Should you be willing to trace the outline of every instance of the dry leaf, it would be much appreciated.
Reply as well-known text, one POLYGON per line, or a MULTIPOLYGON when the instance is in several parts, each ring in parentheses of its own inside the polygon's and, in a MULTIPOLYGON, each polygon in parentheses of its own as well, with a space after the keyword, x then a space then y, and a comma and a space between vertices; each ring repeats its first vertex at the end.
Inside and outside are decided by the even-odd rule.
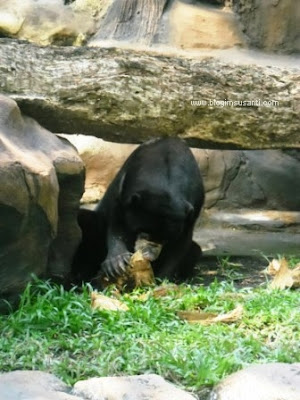
POLYGON ((242 317, 243 309, 242 305, 238 305, 235 309, 225 314, 216 314, 199 311, 179 311, 177 314, 180 318, 189 322, 190 323, 199 323, 203 325, 208 325, 219 322, 227 323, 231 323, 237 321, 242 317))
POLYGON ((155 284, 155 280, 151 264, 149 260, 145 259, 141 250, 137 250, 132 256, 130 262, 130 266, 129 271, 130 275, 134 281, 136 287, 147 285, 147 286, 155 284))
POLYGON ((126 298, 128 298, 132 300, 133 301, 137 301, 144 302, 149 301, 147 300, 151 297, 151 293, 152 292, 148 291, 144 293, 125 293, 124 296, 126 298))
POLYGON ((235 309, 225 314, 221 314, 216 317, 214 322, 222 322, 229 323, 237 321, 237 320, 241 319, 243 312, 243 306, 239 304, 235 309))
POLYGON ((201 311, 178 311, 177 314, 180 318, 189 322, 190 323, 199 323, 205 325, 212 323, 213 319, 217 317, 217 314, 209 313, 201 311))
POLYGON ((116 285, 117 288, 122 291, 125 287, 127 291, 133 290, 135 287, 150 286, 154 284, 155 280, 154 275, 150 261, 144 258, 141 250, 137 250, 131 257, 130 262, 125 273, 117 278, 113 278, 105 276, 100 277, 101 286, 105 288, 111 285, 116 285))
POLYGON ((127 305, 116 299, 111 298, 93 291, 91 294, 91 305, 93 309, 103 310, 118 311, 128 311, 129 309, 127 305))
POLYGON ((145 302, 148 301, 148 300, 150 296, 150 292, 145 292, 147 293, 143 293, 139 295, 138 294, 137 300, 141 302, 145 302))
POLYGON ((179 289, 178 285, 174 284, 170 284, 166 285, 162 285, 157 287, 153 290, 153 297, 158 298, 167 296, 171 292, 178 291, 179 289))
POLYGON ((125 273, 117 278, 113 278, 105 276, 100 276, 99 279, 100 285, 105 288, 106 287, 113 284, 120 290, 125 290, 130 291, 137 287, 148 286, 154 285, 155 279, 151 264, 159 255, 163 245, 141 238, 137 238, 135 245, 135 251, 131 258, 125 273))
POLYGON ((283 258, 279 260, 275 259, 272 260, 267 268, 267 274, 274 276, 273 280, 270 285, 272 289, 281 289, 296 287, 300 287, 300 265, 297 265, 294 269, 290 269, 287 260, 283 258))
POLYGON ((175 284, 164 284, 166 285, 161 285, 151 289, 144 293, 138 294, 140 293, 133 293, 125 294, 125 296, 127 296, 132 300, 134 300, 144 302, 149 300, 150 297, 159 298, 167 296, 172 292, 179 292, 179 286, 175 284))

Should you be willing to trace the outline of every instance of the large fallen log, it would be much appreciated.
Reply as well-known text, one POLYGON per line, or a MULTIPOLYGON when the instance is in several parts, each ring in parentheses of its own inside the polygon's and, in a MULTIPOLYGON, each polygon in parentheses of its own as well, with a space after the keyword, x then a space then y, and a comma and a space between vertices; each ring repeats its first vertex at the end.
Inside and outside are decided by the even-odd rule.
POLYGON ((78 133, 92 134, 112 141, 137 142, 160 135, 180 136, 189 140, 194 146, 229 148, 254 148, 299 147, 300 125, 300 92, 299 87, 300 68, 267 66, 224 61, 207 55, 187 56, 175 54, 159 54, 153 51, 140 49, 76 47, 40 47, 8 39, 0 39, 0 91, 16 100, 24 113, 33 117, 41 124, 53 132, 78 133))

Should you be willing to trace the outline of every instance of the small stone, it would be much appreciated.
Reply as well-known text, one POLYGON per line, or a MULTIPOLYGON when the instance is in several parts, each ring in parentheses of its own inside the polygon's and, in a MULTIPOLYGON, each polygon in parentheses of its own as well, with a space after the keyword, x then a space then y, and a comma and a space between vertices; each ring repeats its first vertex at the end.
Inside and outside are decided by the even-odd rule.
POLYGON ((83 400, 83 399, 69 394, 70 388, 58 378, 51 374, 39 371, 15 371, 6 373, 0 374, 0 400, 75 400, 83 400))
POLYGON ((255 365, 251 366, 233 374, 223 380, 214 390, 210 400, 296 400, 300 400, 300 363, 289 364, 281 363, 269 363, 271 364, 255 365))
POLYGON ((122 377, 113 377, 93 378, 83 381, 77 382, 74 387, 73 392, 74 395, 81 396, 90 400, 119 400, 123 399, 130 400, 139 400, 143 399, 152 400, 195 400, 195 397, 189 393, 176 387, 159 376, 154 374, 148 374, 150 375, 145 375, 122 377))

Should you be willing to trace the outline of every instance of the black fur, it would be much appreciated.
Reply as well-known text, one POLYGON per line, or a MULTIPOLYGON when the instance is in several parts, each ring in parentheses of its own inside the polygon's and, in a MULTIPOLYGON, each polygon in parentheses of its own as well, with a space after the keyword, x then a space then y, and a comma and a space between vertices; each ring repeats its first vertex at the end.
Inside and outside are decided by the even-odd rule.
MULTIPOLYGON (((182 140, 174 138, 166 138, 151 141, 141 145, 131 154, 109 186, 103 198, 96 208, 93 215, 98 227, 90 220, 91 231, 81 224, 83 231, 83 240, 80 253, 82 258, 80 262, 84 263, 84 253, 89 252, 93 257, 99 255, 97 263, 99 269, 106 274, 112 276, 120 275, 125 270, 138 238, 143 238, 162 244, 162 250, 159 256, 153 263, 154 274, 159 277, 171 279, 178 278, 185 278, 190 275, 201 252, 200 247, 192 241, 194 225, 202 207, 204 199, 204 191, 200 171, 193 155, 189 148, 182 140), (100 235, 97 240, 97 229, 100 235), (96 245, 96 250, 91 250, 96 245)), ((94 266, 93 273, 98 268, 94 266)), ((88 261, 84 264, 93 264, 88 261)))

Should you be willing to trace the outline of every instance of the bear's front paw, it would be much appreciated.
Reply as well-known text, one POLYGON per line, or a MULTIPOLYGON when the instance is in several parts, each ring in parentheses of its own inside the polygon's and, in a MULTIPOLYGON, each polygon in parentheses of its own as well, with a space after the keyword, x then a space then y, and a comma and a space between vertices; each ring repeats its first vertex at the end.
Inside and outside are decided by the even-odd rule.
POLYGON ((121 254, 120 254, 114 257, 109 257, 102 263, 101 268, 105 275, 115 278, 118 276, 123 275, 126 271, 127 268, 129 264, 132 253, 128 252, 125 253, 121 254))

